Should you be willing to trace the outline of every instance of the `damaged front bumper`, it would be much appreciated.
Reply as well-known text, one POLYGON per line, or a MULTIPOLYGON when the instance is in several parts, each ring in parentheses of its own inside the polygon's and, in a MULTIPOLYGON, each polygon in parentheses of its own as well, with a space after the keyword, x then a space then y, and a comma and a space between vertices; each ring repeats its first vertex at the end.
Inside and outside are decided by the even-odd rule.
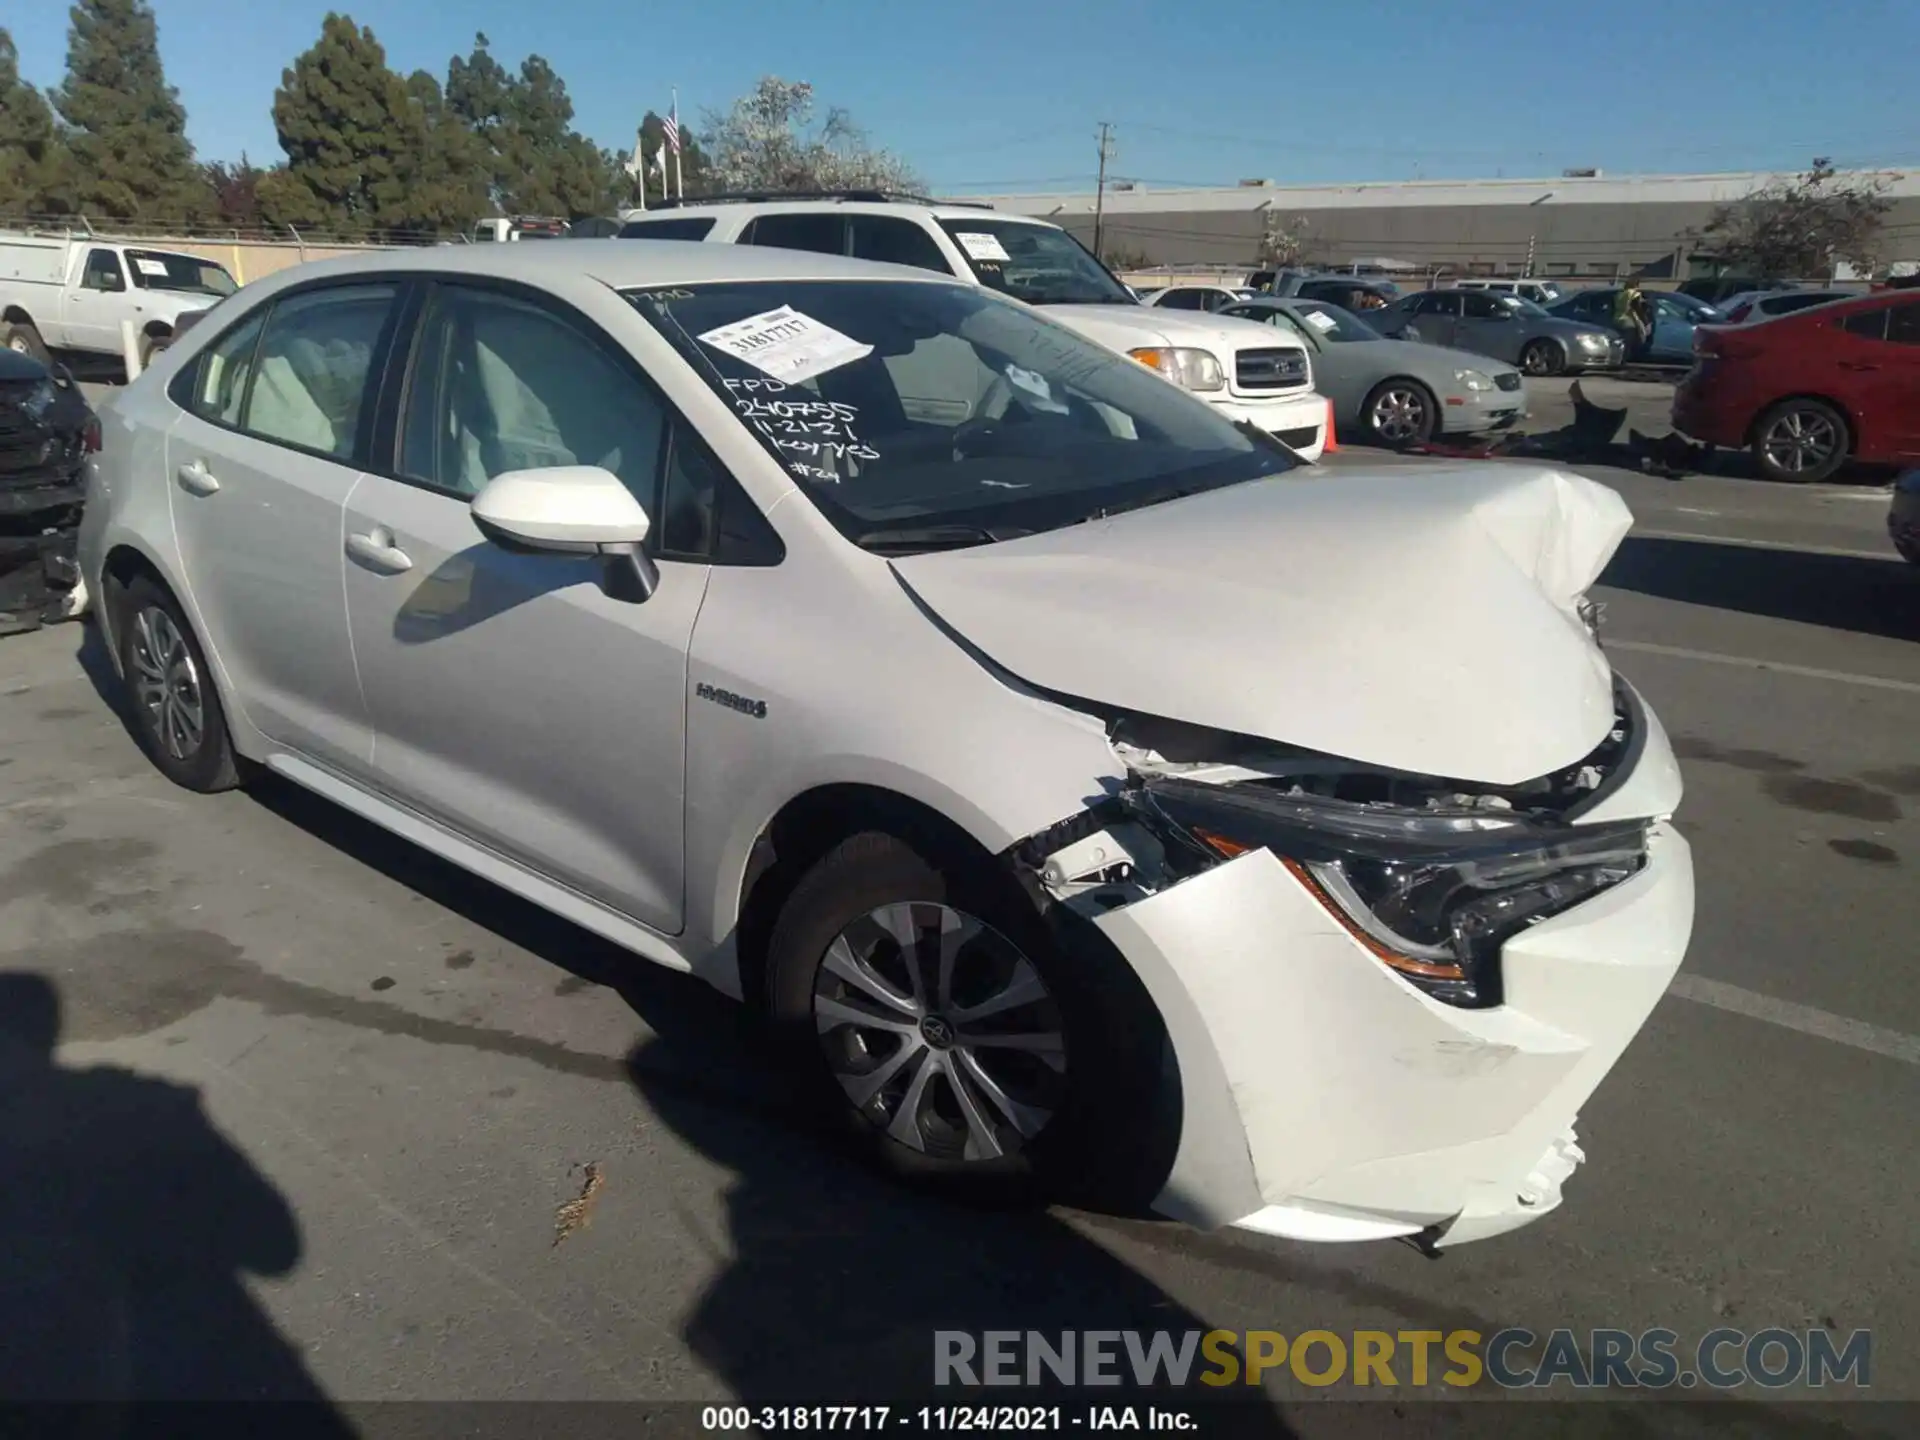
POLYGON ((30 423, 18 412, 0 413, 0 634, 30 630, 75 613, 79 582, 76 548, 85 490, 85 424, 90 417, 76 395, 71 406, 78 414, 57 414, 49 424, 30 423))
POLYGON ((1157 895, 1098 917, 1095 923, 1138 973, 1166 1022, 1180 1076, 1183 1128, 1174 1165, 1155 1208, 1203 1227, 1232 1225, 1291 1238, 1326 1241, 1424 1236, 1434 1244, 1457 1244, 1502 1233, 1548 1213, 1560 1203, 1562 1182, 1581 1157, 1570 1132, 1577 1112, 1645 1021, 1679 966, 1691 932, 1694 875, 1686 839, 1664 823, 1649 834, 1647 865, 1633 878, 1525 931, 1502 949, 1504 1004, 1465 1010, 1428 997, 1398 977, 1337 923, 1280 860, 1256 850, 1157 895))
POLYGON ((1500 1234, 1553 1211, 1582 1155, 1572 1129, 1579 1110, 1656 1006, 1682 960, 1693 927, 1691 851, 1668 820, 1682 793, 1677 763, 1659 720, 1619 682, 1615 730, 1584 762, 1525 786, 1450 794, 1459 782, 1437 782, 1302 753, 1245 751, 1219 762, 1171 758, 1185 736, 1161 726, 1151 746, 1119 741, 1143 797, 1052 831, 1024 855, 1052 898, 1084 915, 1136 973, 1159 1011, 1178 1073, 1179 1136, 1156 1209, 1205 1228, 1229 1225, 1306 1241, 1354 1241, 1406 1237, 1429 1250, 1500 1234), (1326 862, 1329 846, 1298 826, 1288 838, 1295 811, 1344 815, 1353 857, 1366 857, 1369 828, 1389 838, 1357 867, 1326 862), (1400 831, 1462 826, 1463 842, 1396 853, 1400 831), (1449 924, 1464 968, 1419 939, 1417 922, 1449 924), (1462 916, 1477 926, 1491 900, 1514 906, 1496 925, 1458 929, 1462 916), (1177 853, 1181 840, 1200 836, 1217 851, 1209 862, 1177 853), (1385 787, 1389 798, 1342 799, 1342 786, 1385 787), (1209 784, 1221 799, 1177 813, 1209 784), (1515 866, 1514 854, 1538 854, 1541 863, 1515 866), (1518 897, 1558 897, 1528 910, 1518 897), (1373 887, 1369 900, 1342 877, 1373 887))

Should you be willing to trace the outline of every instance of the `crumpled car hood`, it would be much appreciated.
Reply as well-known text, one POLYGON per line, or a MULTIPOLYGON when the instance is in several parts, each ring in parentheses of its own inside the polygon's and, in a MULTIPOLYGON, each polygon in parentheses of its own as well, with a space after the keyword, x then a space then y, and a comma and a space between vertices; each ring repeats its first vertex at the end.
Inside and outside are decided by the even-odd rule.
POLYGON ((1298 472, 998 544, 894 559, 895 574, 944 624, 1013 676, 1043 689, 1119 708, 1268 739, 1381 766, 1491 784, 1518 784, 1576 763, 1600 743, 1614 722, 1611 669, 1579 615, 1579 603, 1629 529, 1632 517, 1617 493, 1578 475, 1550 468, 1486 462, 1388 472, 1298 472))

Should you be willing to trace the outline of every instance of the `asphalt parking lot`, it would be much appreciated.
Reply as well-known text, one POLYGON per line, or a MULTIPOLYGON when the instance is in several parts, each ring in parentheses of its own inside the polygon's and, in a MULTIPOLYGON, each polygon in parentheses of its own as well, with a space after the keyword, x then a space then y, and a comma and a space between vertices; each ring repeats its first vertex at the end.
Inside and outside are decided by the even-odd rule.
MULTIPOLYGON (((874 1400, 926 1388, 934 1329, 1555 1330, 1871 1329, 1873 1397, 1918 1403, 1920 1098, 1920 571, 1894 558, 1872 484, 1786 489, 1719 474, 1670 481, 1596 468, 1638 518, 1600 589, 1613 658, 1657 707, 1682 757, 1700 894, 1696 939, 1677 985, 1580 1119, 1587 1157, 1562 1210, 1527 1230, 1429 1260, 1399 1244, 1329 1249, 1078 1212, 992 1214, 938 1205, 869 1177, 803 1134, 740 1016, 693 981, 653 969, 278 782, 208 799, 173 789, 146 764, 120 724, 98 638, 76 623, 0 642, 0 978, 43 977, 61 1003, 61 1045, 51 1066, 8 1072, 17 1110, 65 1136, 56 1174, 0 1175, 0 1265, 38 1253, 65 1213, 104 1213, 121 1244, 61 1262, 57 1286, 28 1264, 0 1334, 31 1326, 56 1362, 123 1386, 110 1339, 129 1311, 164 1305, 178 1337, 163 1378, 182 1393, 305 1395, 332 1400, 874 1400)), ((1914 1411, 1745 1387, 1738 1409, 1672 1411, 1590 1399, 1553 1434, 1915 1434, 1914 1411)), ((1278 1370, 1259 1424, 1274 1435, 1374 1433, 1278 1370)), ((1390 1392, 1368 1416, 1413 1434, 1490 1434, 1487 1416, 1390 1392)), ((1350 447, 1330 467, 1440 465, 1350 447)), ((1636 415, 1664 415, 1660 387, 1641 387, 1636 415)))

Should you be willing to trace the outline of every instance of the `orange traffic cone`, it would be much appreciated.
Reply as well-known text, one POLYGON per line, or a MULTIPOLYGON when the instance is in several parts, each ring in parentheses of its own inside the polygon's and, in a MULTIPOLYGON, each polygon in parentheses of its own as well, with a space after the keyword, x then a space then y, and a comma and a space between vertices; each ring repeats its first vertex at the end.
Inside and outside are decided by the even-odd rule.
POLYGON ((1330 399, 1326 401, 1327 411, 1323 453, 1338 453, 1341 449, 1337 439, 1337 432, 1334 407, 1330 399))

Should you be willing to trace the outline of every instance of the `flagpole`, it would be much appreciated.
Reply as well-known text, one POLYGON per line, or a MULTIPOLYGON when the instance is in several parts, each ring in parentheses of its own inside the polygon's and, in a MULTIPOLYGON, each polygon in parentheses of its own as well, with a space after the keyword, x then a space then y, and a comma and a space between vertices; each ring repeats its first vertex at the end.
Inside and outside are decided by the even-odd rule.
POLYGON ((681 152, 684 141, 679 134, 677 103, 677 87, 671 87, 671 110, 673 118, 676 142, 673 148, 673 160, 676 197, 684 201, 684 191, 681 152))

